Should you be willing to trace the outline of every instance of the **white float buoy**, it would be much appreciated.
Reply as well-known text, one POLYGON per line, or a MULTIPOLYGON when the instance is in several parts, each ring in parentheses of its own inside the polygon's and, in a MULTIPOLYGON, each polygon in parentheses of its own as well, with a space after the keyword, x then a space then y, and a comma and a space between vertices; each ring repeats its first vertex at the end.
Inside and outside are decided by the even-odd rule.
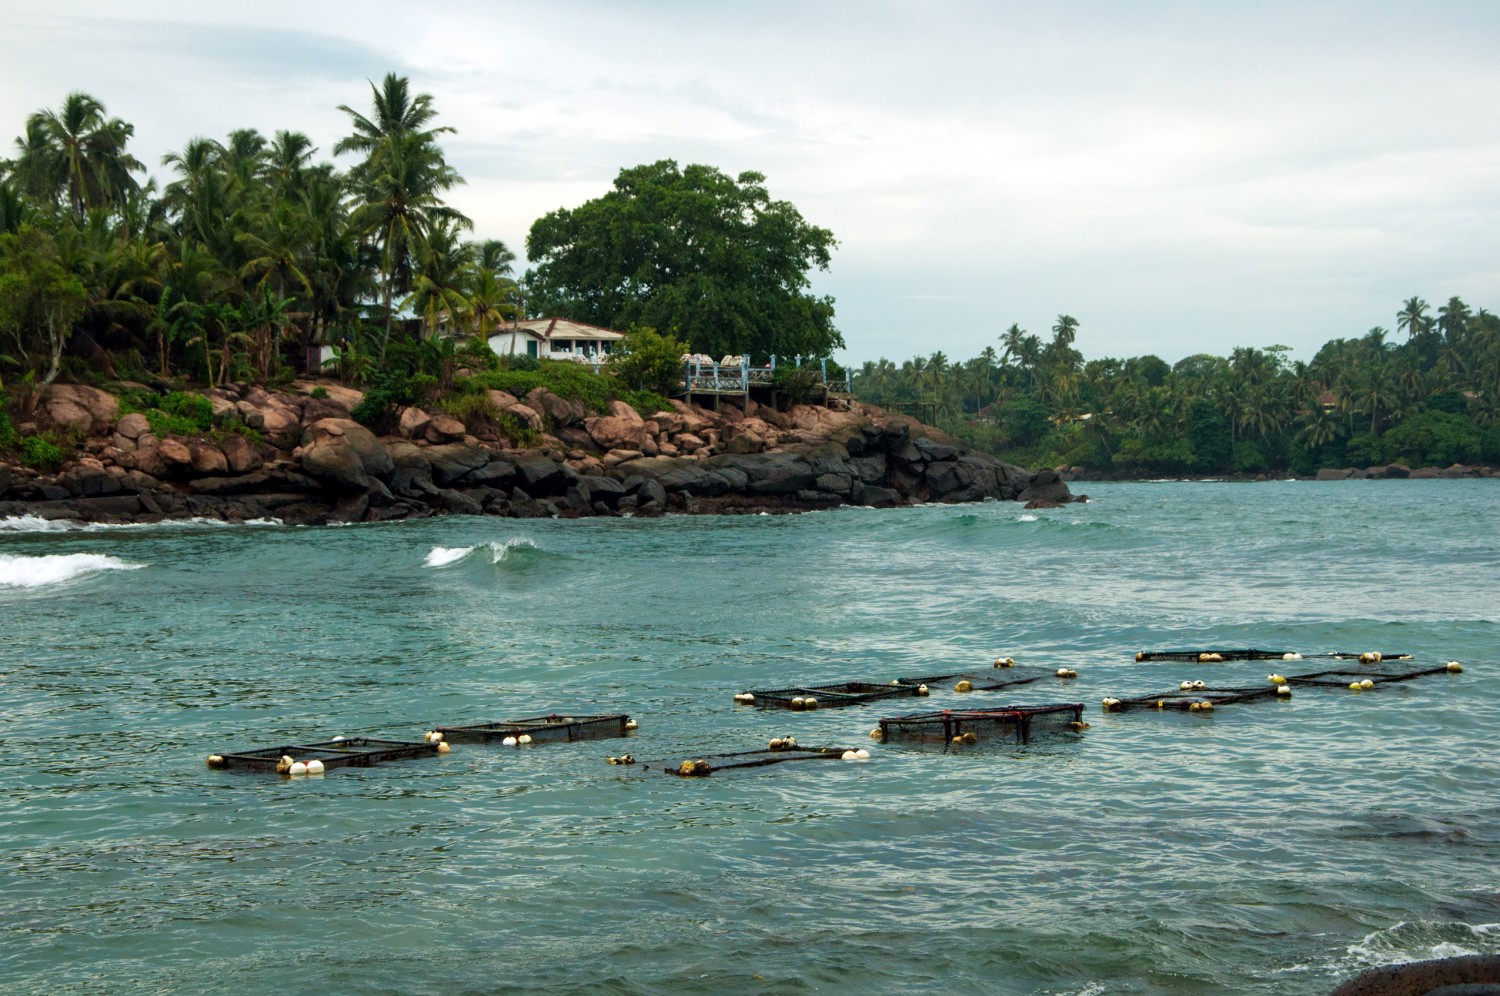
POLYGON ((288 774, 293 777, 306 775, 308 771, 306 764, 300 761, 292 763, 289 769, 288 774))
POLYGON ((1179 689, 1183 691, 1191 690, 1193 686, 1193 682, 1189 680, 1184 680, 1179 684, 1179 689))
POLYGON ((869 738, 878 740, 883 738, 883 733, 881 728, 877 727, 872 729, 869 733, 869 738))
POLYGON ((519 744, 515 736, 506 736, 502 741, 502 745, 510 747, 516 746, 519 744))
POLYGON ((1446 671, 1450 673, 1460 673, 1463 671, 1463 667, 1460 662, 1455 660, 1447 662, 1446 667, 1446 671))
POLYGON ((440 754, 446 754, 451 752, 451 746, 445 741, 439 741, 436 746, 436 752, 440 754))
POLYGON ((861 760, 869 759, 871 756, 869 750, 862 748, 858 748, 855 752, 861 760))
POLYGON ((1360 681, 1361 688, 1366 690, 1371 689, 1376 685, 1372 680, 1367 678, 1360 681))
POLYGON ((841 759, 845 761, 854 761, 859 759, 857 752, 853 750, 847 750, 841 755, 841 759))
POLYGON ((325 774, 325 764, 320 760, 314 759, 306 763, 306 774, 313 776, 317 776, 325 774))
POLYGON ((341 735, 337 735, 332 738, 332 742, 336 743, 343 742, 347 739, 341 735))
POLYGON ((1107 697, 1102 700, 1102 706, 1105 711, 1113 711, 1122 704, 1120 699, 1112 697, 1107 697))
POLYGON ((804 699, 803 703, 804 709, 811 710, 816 710, 819 706, 819 701, 814 697, 809 696, 804 699))
POLYGON ((1276 687, 1276 695, 1280 697, 1289 697, 1293 694, 1290 685, 1283 684, 1276 687))
POLYGON ((213 754, 206 757, 206 766, 210 768, 218 768, 227 766, 225 760, 221 755, 213 754))
POLYGON ((928 686, 924 684, 920 684, 917 689, 917 696, 926 696, 930 694, 929 691, 928 686))
POLYGON ((518 745, 528 745, 533 742, 533 738, 528 734, 522 734, 518 739, 518 745))
POLYGON ((628 731, 634 731, 638 729, 638 722, 633 719, 627 719, 625 723, 625 729, 628 731))
POLYGON ((1201 680, 1196 680, 1192 682, 1192 690, 1202 690, 1206 689, 1206 683, 1201 680))

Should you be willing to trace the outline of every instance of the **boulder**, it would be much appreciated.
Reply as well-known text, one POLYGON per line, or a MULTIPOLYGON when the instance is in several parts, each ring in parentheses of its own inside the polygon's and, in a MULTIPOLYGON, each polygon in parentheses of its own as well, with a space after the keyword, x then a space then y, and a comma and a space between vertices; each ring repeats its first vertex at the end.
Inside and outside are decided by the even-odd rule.
POLYGON ((114 396, 98 388, 86 385, 53 383, 43 388, 40 393, 39 404, 55 425, 65 428, 74 428, 89 434, 101 433, 110 428, 119 417, 119 402, 114 396))
POLYGON ((618 418, 637 424, 643 424, 643 418, 631 405, 617 399, 609 402, 607 406, 607 416, 618 418))
POLYGON ((432 418, 428 413, 417 407, 411 406, 402 409, 399 416, 398 425, 398 430, 401 436, 408 439, 414 439, 423 436, 427 426, 432 418))
POLYGON ((259 451, 243 435, 231 434, 226 437, 220 447, 225 457, 229 470, 237 474, 247 473, 262 465, 263 459, 259 451))
POLYGON ((464 423, 453 417, 445 414, 441 414, 430 419, 424 429, 425 438, 430 442, 436 444, 441 444, 461 441, 468 434, 464 423))
POLYGON ((115 430, 117 435, 134 442, 150 431, 149 423, 145 415, 140 413, 131 413, 120 417, 115 430))
POLYGON ((438 486, 445 486, 490 463, 491 453, 483 447, 463 442, 453 442, 428 448, 424 452, 431 470, 432 479, 438 486))
POLYGON ((389 478, 394 468, 392 458, 380 441, 370 430, 350 419, 324 418, 309 425, 302 434, 302 444, 294 453, 304 472, 333 490, 349 494, 361 494, 368 491, 372 477, 389 478))
POLYGON ((191 455, 191 464, 194 474, 199 475, 224 474, 229 468, 225 454, 209 442, 196 441, 187 445, 191 455))
POLYGON ((608 450, 617 449, 642 450, 648 438, 644 423, 638 415, 634 421, 614 415, 585 419, 585 428, 595 443, 602 449, 608 450))
POLYGON ((579 399, 565 399, 542 387, 537 387, 526 395, 526 406, 540 414, 545 414, 555 430, 583 424, 587 412, 585 405, 579 399))
POLYGON ((1025 489, 1017 496, 1018 500, 1029 502, 1037 500, 1049 500, 1065 503, 1071 500, 1071 493, 1066 483, 1062 481, 1056 471, 1051 469, 1043 469, 1032 474, 1025 489))
POLYGON ((518 484, 529 497, 538 498, 564 494, 578 474, 565 465, 557 462, 539 452, 530 451, 519 454, 515 460, 518 484))

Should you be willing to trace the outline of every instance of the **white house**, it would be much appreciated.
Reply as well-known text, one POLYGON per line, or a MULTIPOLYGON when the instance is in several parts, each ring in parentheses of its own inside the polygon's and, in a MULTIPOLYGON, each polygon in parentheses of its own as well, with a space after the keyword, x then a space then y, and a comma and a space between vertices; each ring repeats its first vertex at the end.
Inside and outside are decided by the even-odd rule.
POLYGON ((623 333, 600 327, 556 317, 523 320, 503 326, 488 337, 488 345, 498 355, 528 355, 541 358, 574 360, 584 362, 596 359, 612 351, 616 343, 623 338, 623 333))

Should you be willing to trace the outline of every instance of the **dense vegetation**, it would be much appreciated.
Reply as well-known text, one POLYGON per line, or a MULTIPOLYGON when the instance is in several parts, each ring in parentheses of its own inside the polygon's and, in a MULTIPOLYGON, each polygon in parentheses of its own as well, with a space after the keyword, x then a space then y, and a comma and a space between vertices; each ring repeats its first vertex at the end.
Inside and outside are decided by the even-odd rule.
POLYGON ((695 349, 706 353, 825 357, 845 343, 833 324, 833 299, 808 294, 810 268, 827 269, 835 239, 830 231, 807 223, 790 202, 771 200, 760 173, 746 172, 733 179, 712 167, 663 161, 620 171, 609 193, 574 208, 556 210, 535 222, 527 240, 528 257, 538 264, 527 280, 527 294, 541 310, 608 327, 652 326, 689 341, 695 349))
POLYGON ((1074 346, 1079 322, 1060 315, 1047 341, 1012 324, 998 342, 967 362, 953 363, 941 352, 897 365, 886 359, 866 363, 855 374, 854 389, 864 401, 929 414, 940 426, 976 445, 1028 466, 1070 465, 1134 476, 1309 473, 1324 467, 1367 466, 1398 462, 1418 467, 1500 461, 1500 318, 1454 297, 1434 312, 1426 302, 1416 296, 1403 303, 1396 320, 1405 342, 1391 343, 1386 328, 1374 328, 1360 338, 1329 340, 1310 363, 1288 360, 1286 346, 1235 349, 1229 357, 1194 354, 1172 365, 1155 356, 1085 360, 1074 346))
MULTIPOLYGON (((0 172, 0 447, 14 455, 41 388, 59 378, 98 383, 134 382, 160 394, 233 382, 288 384, 314 344, 332 347, 335 359, 320 371, 368 390, 358 417, 384 427, 398 405, 425 402, 476 411, 478 386, 545 386, 598 408, 610 397, 659 405, 666 352, 716 348, 825 354, 841 342, 831 327, 832 302, 800 294, 809 266, 826 266, 832 236, 802 222, 792 205, 769 200, 755 173, 731 180, 708 167, 645 166, 625 171, 645 197, 675 178, 701 187, 696 201, 678 186, 649 202, 647 217, 676 205, 685 212, 664 220, 684 243, 717 245, 718 270, 699 267, 692 287, 670 291, 679 299, 699 294, 696 312, 667 307, 668 287, 604 311, 567 292, 579 278, 579 259, 611 258, 611 232, 580 230, 567 261, 554 237, 568 211, 539 220, 532 237, 546 259, 527 284, 538 288, 532 308, 622 329, 646 326, 659 314, 667 336, 642 327, 621 350, 621 377, 600 376, 571 364, 493 356, 484 340, 501 322, 522 315, 525 300, 512 272, 514 256, 502 242, 470 240, 471 221, 444 199, 463 180, 446 161, 439 140, 453 129, 440 125, 431 95, 412 92, 407 80, 392 74, 372 86, 368 110, 343 106, 350 130, 331 150, 348 168, 321 160, 306 134, 236 130, 221 140, 198 137, 162 159, 168 177, 160 187, 128 149, 134 129, 86 93, 70 93, 58 109, 33 113, 0 172), (741 232, 727 229, 719 209, 724 198, 745 214, 741 232), (796 339, 798 315, 813 332, 796 339)), ((636 264, 678 265, 658 227, 636 264)), ((580 220, 605 213, 592 201, 574 212, 580 220)))

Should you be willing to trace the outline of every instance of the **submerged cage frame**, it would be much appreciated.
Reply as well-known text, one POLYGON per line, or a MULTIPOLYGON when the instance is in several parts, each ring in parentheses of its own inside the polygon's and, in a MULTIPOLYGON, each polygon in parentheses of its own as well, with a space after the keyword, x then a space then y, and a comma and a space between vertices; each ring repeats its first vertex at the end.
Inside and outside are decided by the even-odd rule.
POLYGON ((1026 743, 1032 738, 1032 721, 1038 717, 1069 716, 1069 725, 1081 723, 1084 707, 1081 702, 1039 705, 1015 705, 989 709, 945 710, 880 718, 879 724, 881 741, 889 743, 893 739, 916 739, 920 741, 938 741, 947 744, 966 733, 992 733, 1001 728, 1013 730, 1016 743, 1026 743))
POLYGON ((579 714, 552 714, 541 716, 462 725, 433 727, 450 743, 483 743, 500 742, 507 738, 529 735, 534 743, 568 742, 625 737, 628 733, 628 713, 587 715, 579 714))
POLYGON ((297 761, 320 760, 326 770, 347 766, 366 767, 385 761, 437 755, 440 751, 437 742, 415 742, 363 737, 355 737, 304 744, 284 744, 279 746, 216 754, 224 763, 210 765, 216 768, 274 772, 282 756, 290 756, 297 761))
MULTIPOLYGON (((1216 663, 1220 662, 1286 660, 1286 655, 1293 651, 1272 651, 1253 649, 1205 649, 1201 650, 1179 650, 1141 651, 1136 654, 1136 662, 1161 662, 1216 663)), ((1318 654, 1300 654, 1290 659, 1359 659, 1361 654, 1357 652, 1330 652, 1318 654)), ((1385 660, 1410 660, 1412 655, 1404 653, 1382 654, 1381 658, 1385 660)))
POLYGON ((899 682, 894 685, 863 681, 848 681, 834 683, 761 690, 749 690, 746 694, 754 696, 754 705, 763 708, 801 709, 792 700, 812 697, 817 700, 816 709, 846 707, 889 698, 918 696, 917 686, 899 682))
MULTIPOLYGON (((1176 690, 1127 698, 1106 699, 1105 712, 1119 712, 1137 708, 1173 709, 1183 711, 1202 711, 1206 705, 1209 709, 1222 705, 1285 698, 1276 684, 1262 686, 1176 690)), ((1287 686, 1315 688, 1347 688, 1351 683, 1369 679, 1375 686, 1403 682, 1430 675, 1450 672, 1447 664, 1405 671, 1381 670, 1381 664, 1392 660, 1388 658, 1382 662, 1363 666, 1359 669, 1341 668, 1283 677, 1287 686)))
POLYGON ((840 760, 852 748, 838 747, 799 747, 765 748, 746 751, 704 754, 675 763, 663 760, 641 762, 639 766, 642 771, 652 771, 683 778, 702 777, 722 771, 758 768, 790 762, 840 760), (683 763, 700 760, 708 762, 709 770, 693 774, 685 774, 680 770, 683 763))
POLYGON ((1027 685, 1049 677, 1058 678, 1057 670, 1033 666, 1017 665, 1007 668, 1002 668, 989 671, 959 672, 917 677, 904 677, 897 680, 904 685, 933 685, 947 681, 966 680, 971 682, 973 691, 993 691, 1027 685), (997 680, 997 675, 1005 676, 997 680))

